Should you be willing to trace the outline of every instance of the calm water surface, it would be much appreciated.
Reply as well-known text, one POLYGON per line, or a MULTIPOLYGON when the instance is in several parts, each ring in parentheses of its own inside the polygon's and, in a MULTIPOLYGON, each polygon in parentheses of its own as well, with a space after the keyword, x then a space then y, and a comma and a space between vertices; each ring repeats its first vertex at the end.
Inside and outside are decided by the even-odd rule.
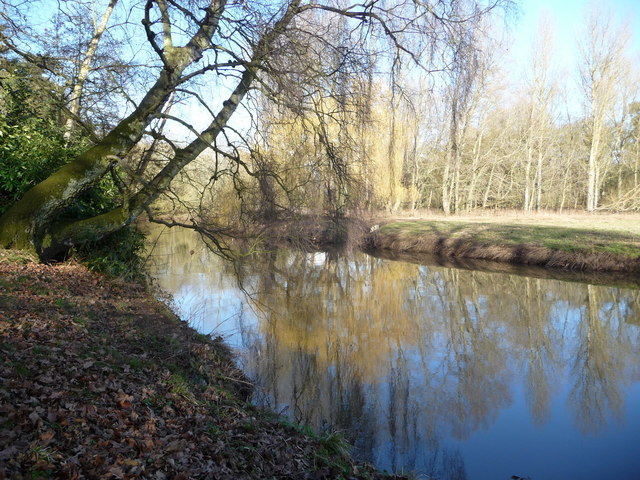
POLYGON ((511 478, 513 474, 537 480, 570 479, 640 478, 640 290, 428 266, 378 259, 358 252, 345 255, 282 250, 251 257, 234 265, 211 254, 193 233, 175 229, 164 231, 155 244, 150 269, 160 286, 174 295, 176 311, 202 333, 221 334, 238 352, 244 370, 257 384, 255 401, 321 431, 339 429, 355 444, 355 455, 391 472, 416 471, 425 478, 482 480, 511 478))

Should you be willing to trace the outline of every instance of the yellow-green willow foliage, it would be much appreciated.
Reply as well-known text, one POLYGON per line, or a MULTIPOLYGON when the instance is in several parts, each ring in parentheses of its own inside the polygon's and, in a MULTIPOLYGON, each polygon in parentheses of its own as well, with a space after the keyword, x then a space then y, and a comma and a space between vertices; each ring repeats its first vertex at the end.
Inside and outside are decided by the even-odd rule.
POLYGON ((369 146, 368 155, 364 160, 363 175, 368 181, 367 195, 372 199, 371 203, 374 208, 383 208, 393 211, 401 207, 405 207, 415 200, 417 193, 415 184, 409 177, 409 170, 415 163, 417 140, 419 133, 417 120, 409 107, 401 97, 395 96, 387 90, 382 89, 378 97, 374 99, 369 127, 362 135, 362 143, 369 146))
POLYGON ((290 111, 271 109, 262 113, 264 127, 260 133, 260 145, 256 149, 262 157, 268 158, 272 169, 278 172, 289 195, 290 206, 318 211, 344 213, 345 209, 361 207, 396 210, 417 196, 416 188, 406 178, 407 165, 412 164, 418 130, 417 123, 399 97, 395 102, 390 91, 378 85, 373 85, 369 96, 354 96, 349 99, 327 97, 314 100, 314 110, 295 114, 290 111))
POLYGON ((164 192, 153 205, 153 213, 155 217, 160 218, 176 215, 176 221, 186 221, 192 218, 205 221, 208 227, 226 230, 236 228, 243 219, 241 218, 245 208, 243 204, 250 198, 256 188, 257 181, 246 172, 235 158, 243 162, 250 162, 247 154, 240 152, 235 153, 233 158, 223 154, 206 151, 179 173, 171 183, 171 187, 164 192))

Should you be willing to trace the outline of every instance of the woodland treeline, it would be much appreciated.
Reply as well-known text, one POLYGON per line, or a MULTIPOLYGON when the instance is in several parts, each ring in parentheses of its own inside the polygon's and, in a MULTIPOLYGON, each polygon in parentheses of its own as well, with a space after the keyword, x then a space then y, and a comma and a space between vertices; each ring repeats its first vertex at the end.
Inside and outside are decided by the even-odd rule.
POLYGON ((120 0, 51 2, 0 0, 0 245, 34 250, 51 258, 72 247, 94 242, 124 229, 142 215, 161 223, 187 226, 216 235, 256 221, 265 222, 289 213, 323 213, 339 216, 363 210, 437 208, 449 214, 477 208, 638 210, 640 206, 640 106, 637 89, 637 52, 631 52, 631 30, 603 9, 587 10, 575 65, 560 71, 554 58, 553 32, 543 26, 532 45, 522 82, 504 60, 517 5, 512 1, 364 2, 288 0, 257 2, 217 0, 120 0))
POLYGON ((320 197, 336 208, 356 206, 393 211, 400 209, 435 208, 451 214, 479 208, 518 209, 525 211, 576 209, 640 210, 640 105, 638 94, 639 52, 631 50, 630 28, 617 21, 614 16, 595 8, 585 13, 585 25, 580 37, 576 39, 579 54, 574 65, 559 66, 555 57, 552 23, 542 23, 530 46, 531 57, 519 60, 526 66, 517 72, 505 60, 508 35, 501 40, 491 36, 498 28, 487 18, 473 26, 453 56, 450 70, 425 76, 411 68, 396 64, 392 81, 371 75, 363 79, 365 94, 358 98, 324 100, 320 110, 332 113, 321 118, 307 115, 292 118, 289 112, 268 111, 262 122, 265 148, 270 161, 303 171, 310 158, 317 162, 316 176, 324 175, 323 182, 296 180, 306 185, 307 208, 312 208, 320 197))
MULTIPOLYGON (((506 45, 510 45, 511 35, 502 28, 502 16, 486 16, 466 26, 446 71, 425 73, 408 62, 399 62, 385 75, 378 74, 387 59, 369 54, 347 86, 338 82, 328 84, 323 95, 314 100, 314 109, 297 110, 289 105, 256 102, 255 130, 242 157, 259 168, 249 197, 262 218, 276 216, 279 211, 321 212, 339 215, 360 209, 390 211, 429 208, 455 214, 477 209, 514 209, 529 212, 544 210, 588 210, 634 211, 640 209, 640 118, 638 52, 632 50, 631 29, 614 15, 595 8, 582 12, 586 22, 576 41, 578 55, 574 65, 559 65, 554 52, 554 34, 551 19, 543 18, 530 46, 530 58, 520 59, 516 69, 508 59, 506 45)), ((225 218, 248 204, 246 199, 231 194, 238 188, 234 182, 219 182, 214 190, 194 179, 207 177, 211 157, 204 157, 176 190, 178 197, 199 199, 189 205, 195 210, 203 197, 225 210, 225 218)), ((334 27, 331 42, 340 42, 340 26, 334 27)))

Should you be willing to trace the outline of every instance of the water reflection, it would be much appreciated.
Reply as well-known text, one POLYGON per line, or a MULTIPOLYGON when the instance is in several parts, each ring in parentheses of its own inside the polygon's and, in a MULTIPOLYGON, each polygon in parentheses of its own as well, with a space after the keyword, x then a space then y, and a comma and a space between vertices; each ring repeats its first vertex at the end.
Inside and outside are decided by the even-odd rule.
POLYGON ((191 234, 174 230, 162 237, 155 248, 151 269, 161 286, 174 294, 180 311, 205 333, 215 329, 239 349, 246 372, 259 385, 255 400, 319 430, 338 428, 353 440, 357 454, 384 469, 399 472, 413 470, 441 479, 509 478, 514 474, 539 478, 601 478, 640 471, 640 457, 626 453, 639 436, 640 420, 634 408, 625 421, 625 403, 638 402, 640 376, 638 290, 395 262, 369 256, 281 251, 269 252, 232 265, 213 256, 191 234), (553 459, 555 454, 564 462, 562 468, 553 459))

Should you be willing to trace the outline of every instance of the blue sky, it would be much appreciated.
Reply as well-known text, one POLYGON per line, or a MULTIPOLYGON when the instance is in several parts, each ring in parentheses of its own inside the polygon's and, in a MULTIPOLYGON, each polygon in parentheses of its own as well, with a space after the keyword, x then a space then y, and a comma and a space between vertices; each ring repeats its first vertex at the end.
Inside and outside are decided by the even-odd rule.
MULTIPOLYGON (((555 40, 555 49, 559 64, 569 66, 573 64, 577 53, 577 37, 583 24, 584 12, 592 2, 588 0, 517 0, 520 7, 520 15, 513 28, 513 34, 516 40, 511 48, 513 54, 527 58, 530 50, 531 41, 537 30, 540 19, 545 11, 552 22, 555 40)), ((594 3, 605 10, 609 9, 619 18, 629 22, 633 34, 632 47, 636 53, 640 52, 640 38, 637 27, 638 15, 640 11, 640 0, 606 0, 594 3)))
MULTIPOLYGON (((504 65, 510 87, 510 93, 522 86, 532 62, 532 42, 537 33, 541 18, 551 22, 553 36, 552 73, 558 81, 558 87, 563 91, 565 103, 562 103, 561 110, 573 116, 580 115, 582 99, 578 89, 577 71, 580 55, 578 48, 578 39, 583 30, 585 15, 593 1, 587 0, 516 0, 519 7, 519 13, 511 25, 507 43, 508 55, 504 65)), ((629 52, 640 66, 640 34, 638 27, 640 12, 640 0, 605 0, 594 3, 598 8, 603 10, 603 14, 609 9, 617 23, 622 21, 628 23, 632 36, 629 52)))
MULTIPOLYGON (((578 60, 577 38, 583 23, 584 13, 592 0, 514 0, 519 8, 519 13, 511 23, 508 45, 510 54, 505 58, 509 63, 505 65, 509 73, 511 87, 517 87, 522 82, 525 71, 531 64, 531 46, 541 17, 550 18, 553 25, 554 39, 554 62, 557 67, 557 73, 568 92, 570 98, 575 95, 576 79, 576 67, 578 60)), ((640 66, 640 33, 638 27, 640 20, 640 0, 602 0, 594 3, 600 8, 608 9, 630 24, 633 35, 631 48, 640 66)), ((37 5, 44 8, 34 9, 32 17, 34 21, 39 21, 46 25, 49 15, 56 4, 55 0, 45 0, 37 5)), ((578 101, 575 97, 568 102, 572 105, 571 110, 579 111, 578 101)), ((194 117, 206 116, 204 110, 194 117)), ((103 4, 104 0, 98 3, 103 4)))

